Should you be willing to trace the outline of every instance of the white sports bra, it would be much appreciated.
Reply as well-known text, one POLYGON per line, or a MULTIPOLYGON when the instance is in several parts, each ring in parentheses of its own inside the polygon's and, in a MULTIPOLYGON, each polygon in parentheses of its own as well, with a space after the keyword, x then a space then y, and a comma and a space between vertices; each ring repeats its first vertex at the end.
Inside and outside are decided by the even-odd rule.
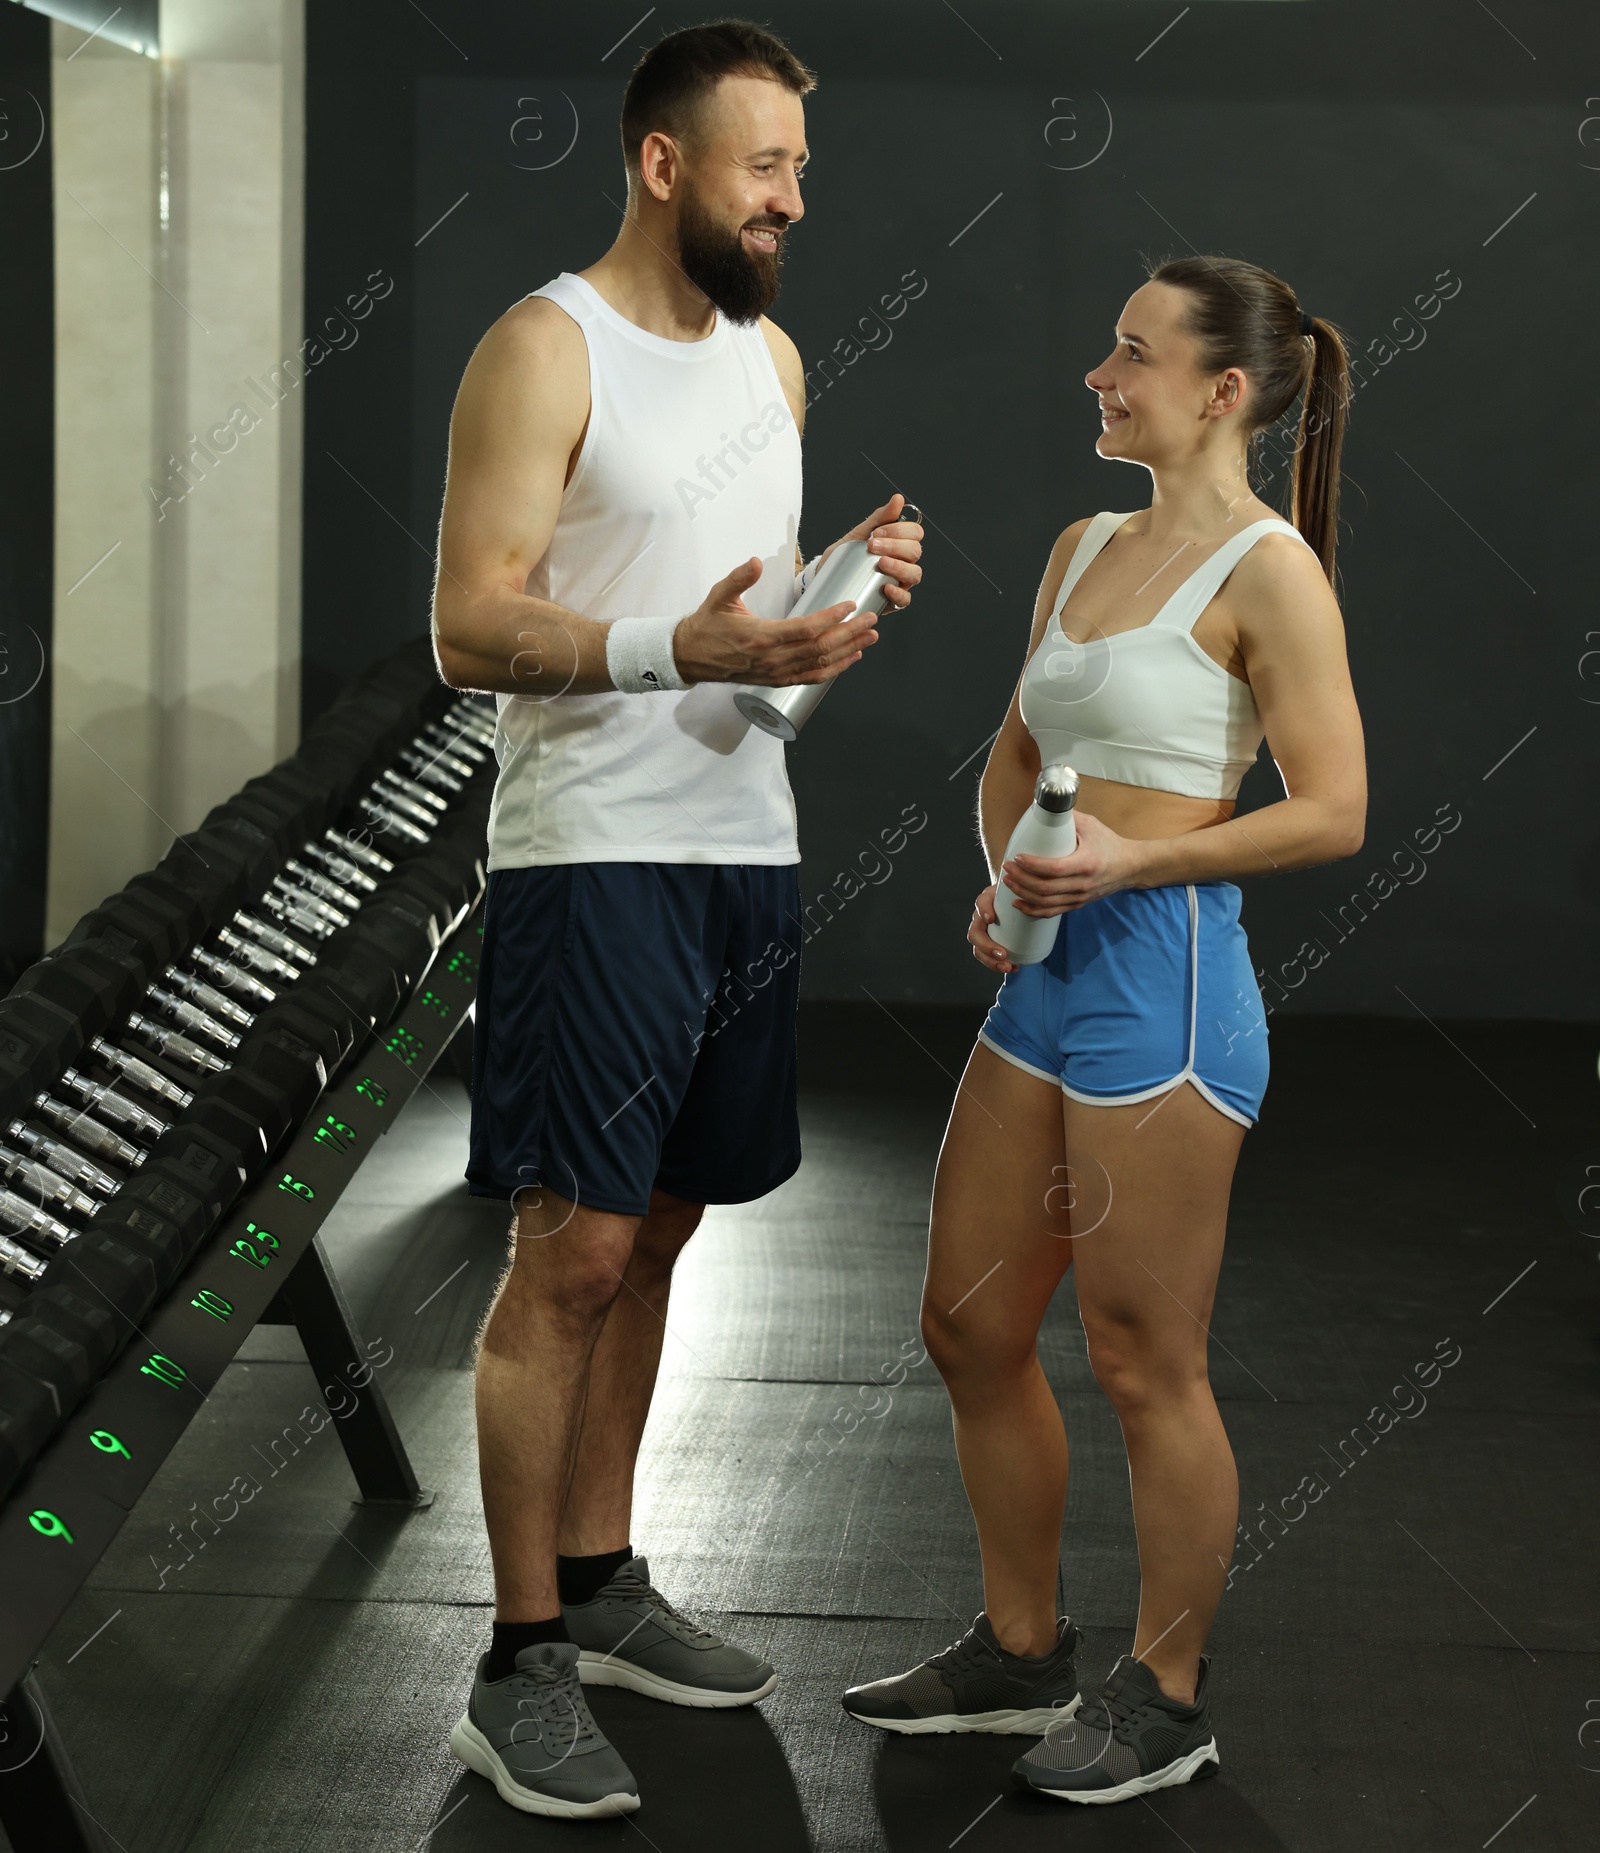
POLYGON ((1087 565, 1135 511, 1096 514, 1074 551, 1040 644, 1025 667, 1020 694, 1021 714, 1046 765, 1064 760, 1081 774, 1208 799, 1233 799, 1265 733, 1251 688, 1207 655, 1191 635, 1193 625, 1245 553, 1265 534, 1283 532, 1306 544, 1291 523, 1275 518, 1256 521, 1226 542, 1177 588, 1147 625, 1078 643, 1065 636, 1059 620, 1061 610, 1087 565))

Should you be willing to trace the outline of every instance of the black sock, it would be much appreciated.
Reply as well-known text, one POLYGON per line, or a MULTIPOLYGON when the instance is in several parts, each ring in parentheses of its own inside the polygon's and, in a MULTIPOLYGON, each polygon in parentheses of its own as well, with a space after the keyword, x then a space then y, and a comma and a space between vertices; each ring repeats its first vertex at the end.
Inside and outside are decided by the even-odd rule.
POLYGON ((558 1594, 562 1604, 567 1606, 588 1603, 624 1563, 633 1558, 634 1552, 631 1543, 617 1550, 589 1555, 568 1556, 557 1555, 558 1594))
POLYGON ((547 1642, 566 1642, 569 1638, 563 1618, 559 1614, 555 1617, 535 1622, 492 1622, 492 1639, 484 1674, 485 1680, 494 1681, 508 1677, 516 1671, 516 1654, 526 1647, 547 1642))

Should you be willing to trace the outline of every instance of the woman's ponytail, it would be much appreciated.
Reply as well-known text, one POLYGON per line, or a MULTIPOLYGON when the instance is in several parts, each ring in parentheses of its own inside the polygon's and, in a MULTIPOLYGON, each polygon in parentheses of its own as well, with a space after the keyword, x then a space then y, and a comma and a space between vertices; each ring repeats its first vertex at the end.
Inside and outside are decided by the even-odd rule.
POLYGON ((1331 584, 1333 580, 1340 482, 1340 458, 1350 395, 1347 351, 1337 328, 1313 316, 1310 329, 1311 365, 1306 383, 1291 483, 1292 523, 1316 553, 1331 584))

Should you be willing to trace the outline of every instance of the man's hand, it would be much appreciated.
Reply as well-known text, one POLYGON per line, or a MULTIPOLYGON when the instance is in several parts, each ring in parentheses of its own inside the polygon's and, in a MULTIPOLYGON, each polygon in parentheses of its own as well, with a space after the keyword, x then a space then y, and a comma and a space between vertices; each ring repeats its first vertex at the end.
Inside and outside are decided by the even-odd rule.
POLYGON ((678 670, 688 682, 737 682, 768 687, 830 681, 855 662, 877 639, 875 615, 850 616, 855 606, 846 601, 805 617, 773 621, 750 611, 741 596, 762 574, 762 561, 752 557, 715 585, 697 610, 680 622, 673 636, 673 653, 678 670))
POLYGON ((904 495, 896 491, 889 501, 847 534, 829 546, 821 556, 822 563, 845 540, 868 539, 870 551, 880 556, 879 568, 890 581, 883 590, 884 599, 895 608, 904 609, 910 602, 912 588, 920 582, 923 570, 920 565, 923 531, 921 523, 896 520, 905 504, 904 495))

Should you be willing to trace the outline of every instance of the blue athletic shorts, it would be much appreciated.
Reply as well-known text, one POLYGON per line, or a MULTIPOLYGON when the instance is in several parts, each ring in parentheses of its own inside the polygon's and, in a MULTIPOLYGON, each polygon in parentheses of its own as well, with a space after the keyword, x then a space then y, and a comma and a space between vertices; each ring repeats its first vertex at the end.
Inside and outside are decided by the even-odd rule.
POLYGON ((800 932, 798 866, 600 862, 496 870, 489 875, 474 1038, 468 1183, 471 1194, 505 1199, 532 1185, 597 1209, 636 1216, 647 1212, 652 1185, 695 1203, 736 1203, 759 1198, 794 1174, 799 1164, 796 1025, 800 932))
POLYGON ((1219 1111, 1248 1127, 1257 1119, 1269 1072, 1266 1018, 1239 916, 1240 892, 1236 884, 1221 881, 1118 891, 1062 915, 1054 947, 1045 960, 1007 974, 979 1039, 1010 1062, 1059 1085, 1071 1099, 1089 1104, 1129 1104, 1155 1098, 1187 1079, 1219 1111))

